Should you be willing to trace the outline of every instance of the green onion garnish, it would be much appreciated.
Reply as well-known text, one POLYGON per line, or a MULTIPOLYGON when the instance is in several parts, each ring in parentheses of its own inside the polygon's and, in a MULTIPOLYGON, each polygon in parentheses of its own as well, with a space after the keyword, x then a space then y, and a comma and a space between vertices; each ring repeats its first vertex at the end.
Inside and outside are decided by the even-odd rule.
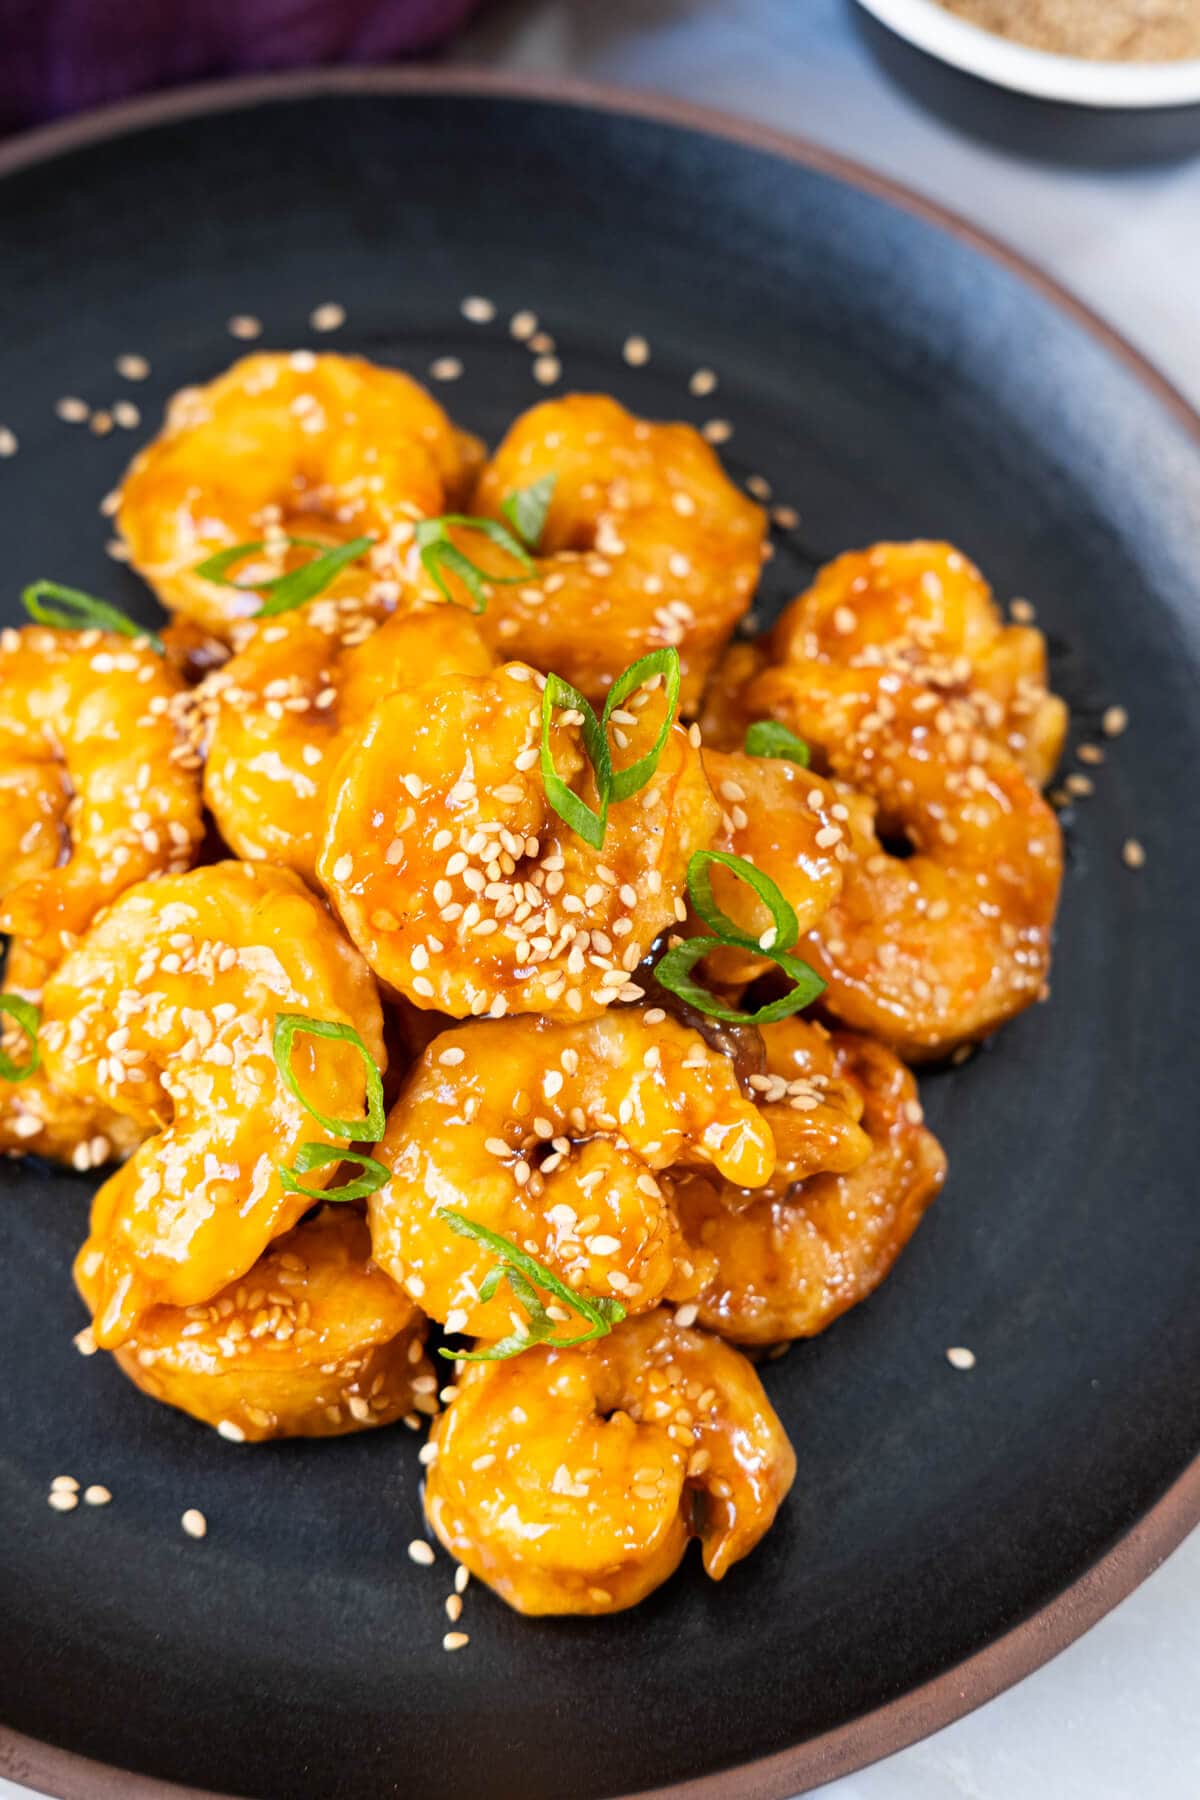
POLYGON ((24 588, 22 599, 26 612, 35 622, 55 628, 70 629, 100 628, 134 639, 144 639, 160 655, 164 653, 163 640, 149 627, 139 624, 118 608, 88 593, 48 580, 39 580, 24 588))
POLYGON ((279 1180, 286 1191, 298 1193, 315 1200, 342 1202, 369 1196, 383 1186, 390 1179, 391 1171, 384 1165, 363 1153, 348 1151, 337 1146, 306 1142, 298 1148, 293 1169, 277 1164, 279 1180), (296 1176, 343 1160, 361 1167, 362 1174, 336 1187, 322 1189, 305 1186, 296 1176))
POLYGON ((275 1018, 272 1047, 275 1060, 286 1085, 305 1110, 332 1135, 356 1142, 374 1142, 383 1136, 385 1119, 381 1073, 371 1054, 357 1032, 348 1024, 291 1013, 278 1013, 275 1018), (366 1067, 366 1117, 358 1120, 345 1120, 326 1115, 313 1106, 301 1092, 291 1064, 293 1041, 298 1033, 348 1043, 359 1053, 366 1067))
POLYGON ((650 653, 635 661, 615 681, 606 699, 602 717, 602 725, 606 741, 612 712, 634 691, 656 675, 662 675, 665 684, 667 702, 661 729, 650 750, 625 768, 612 771, 610 799, 619 802, 639 791, 652 777, 674 722, 680 692, 681 674, 678 652, 674 647, 667 647, 650 653))
POLYGON ((611 761, 606 734, 588 700, 561 677, 550 673, 542 693, 540 767, 547 800, 570 828, 594 849, 602 848, 605 836, 612 777, 611 761), (550 728, 556 707, 577 710, 582 716, 583 744, 593 770, 599 801, 598 807, 594 812, 568 785, 555 770, 550 743, 550 728))
POLYGON ((474 516, 448 514, 418 521, 415 527, 415 538, 422 565, 448 602, 457 603, 446 579, 446 573, 456 575, 471 596, 474 612, 483 613, 487 603, 486 584, 511 585, 536 572, 534 563, 523 546, 504 526, 493 520, 474 516), (449 537, 451 526, 477 531, 519 564, 521 572, 511 576, 499 576, 480 569, 449 537))
POLYGON ((30 1053, 27 1063, 19 1064, 0 1047, 0 1078, 13 1084, 22 1081, 37 1072, 41 1059, 37 1036, 41 1020, 41 1010, 36 1004, 25 998, 14 994, 0 993, 0 1016, 7 1015, 13 1019, 29 1041, 30 1053))
POLYGON ((795 911, 771 879, 744 859, 718 851, 697 851, 690 860, 687 877, 688 892, 694 909, 715 935, 684 940, 666 952, 654 969, 659 984, 704 1014, 735 1024, 765 1024, 787 1017, 813 1002, 827 985, 806 962, 787 954, 798 940, 799 926, 795 911), (693 978, 692 968, 711 952, 730 947, 749 951, 775 963, 794 984, 788 993, 753 1012, 731 1008, 693 978), (768 945, 736 925, 719 907, 713 894, 709 870, 713 864, 723 866, 752 888, 772 913, 773 931, 768 945))
POLYGON ((532 551, 536 551, 540 543, 557 480, 556 473, 550 473, 527 487, 510 493, 503 502, 500 509, 524 544, 532 551))
POLYGON ((747 728, 744 745, 745 753, 757 757, 789 760, 807 768, 810 763, 810 752, 807 744, 775 719, 762 719, 754 722, 747 728))
POLYGON ((655 771, 675 720, 680 688, 680 668, 677 650, 670 646, 650 653, 632 663, 614 682, 599 720, 586 698, 560 676, 549 674, 542 696, 541 772, 548 801, 565 823, 595 849, 603 847, 609 804, 628 799, 648 783, 655 771), (623 769, 613 770, 608 730, 612 714, 633 691, 655 676, 664 678, 667 702, 662 726, 650 750, 623 769), (554 711, 559 708, 577 710, 582 716, 583 744, 593 769, 599 804, 593 812, 555 772, 548 735, 554 711))
POLYGON ((286 541, 290 547, 315 549, 320 553, 293 571, 264 582, 240 582, 229 577, 227 571, 251 555, 265 549, 263 540, 236 545, 216 553, 195 566, 193 572, 206 580, 244 592, 260 593, 265 596, 256 617, 274 616, 294 609, 319 595, 346 566, 366 553, 374 540, 364 535, 329 549, 310 539, 288 537, 286 541))
POLYGON ((502 1280, 507 1280, 517 1301, 526 1309, 531 1321, 527 1330, 512 1333, 481 1352, 460 1353, 441 1348, 438 1354, 452 1361, 479 1362, 508 1359, 551 1339, 557 1347, 571 1347, 604 1337, 626 1317, 624 1307, 616 1299, 589 1297, 575 1293, 541 1263, 502 1236, 455 1210, 438 1206, 435 1213, 455 1234, 477 1241, 493 1251, 498 1259, 479 1287, 479 1299, 483 1304, 493 1299, 502 1280), (534 1285, 551 1294, 587 1322, 589 1329, 578 1336, 555 1337, 555 1321, 550 1318, 534 1285))

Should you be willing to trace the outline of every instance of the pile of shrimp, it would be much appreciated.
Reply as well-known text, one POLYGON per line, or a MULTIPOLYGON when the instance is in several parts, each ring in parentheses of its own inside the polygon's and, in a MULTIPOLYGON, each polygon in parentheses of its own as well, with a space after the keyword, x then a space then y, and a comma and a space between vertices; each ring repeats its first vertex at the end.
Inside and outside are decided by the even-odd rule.
POLYGON ((980 573, 946 543, 881 544, 831 562, 761 640, 732 642, 765 560, 765 519, 692 426, 642 421, 602 394, 550 399, 515 421, 493 457, 408 376, 353 357, 260 353, 171 401, 163 432, 134 459, 115 510, 130 561, 171 615, 159 636, 98 602, 0 635, 0 928, 9 940, 0 1016, 0 1150, 102 1172, 74 1275, 89 1316, 79 1347, 106 1353, 141 1390, 237 1443, 427 1423, 425 1519, 446 1550, 519 1612, 600 1614, 633 1606, 676 1571, 693 1537, 717 1580, 772 1527, 797 1461, 750 1356, 820 1332, 879 1288, 944 1183, 947 1165, 906 1062, 943 1058, 988 1035, 1044 993, 1061 869, 1059 828, 1043 796, 1066 728, 1037 630, 1005 624, 980 573))

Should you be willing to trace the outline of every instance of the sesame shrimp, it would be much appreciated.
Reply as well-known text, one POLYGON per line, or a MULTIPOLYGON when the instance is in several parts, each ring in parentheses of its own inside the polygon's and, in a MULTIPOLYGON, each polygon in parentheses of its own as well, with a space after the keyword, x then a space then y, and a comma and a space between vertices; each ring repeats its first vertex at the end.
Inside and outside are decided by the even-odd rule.
MULTIPOLYGON (((696 1256, 715 1259, 716 1268, 695 1303, 700 1324, 740 1343, 763 1344, 817 1334, 882 1283, 943 1185, 947 1163, 938 1141, 924 1124, 914 1080, 896 1057, 880 1043, 841 1032, 830 1041, 837 1073, 861 1095, 861 1130, 868 1154, 813 1174, 764 1198, 732 1195, 709 1178, 687 1174, 668 1183, 686 1238, 696 1256)), ((764 1028, 770 1067, 782 1076, 804 1066, 808 1049, 787 1022, 764 1028)))
POLYGON ((0 886, 0 930, 24 941, 32 953, 52 966, 101 909, 131 885, 161 871, 178 871, 189 867, 202 833, 198 762, 176 725, 171 709, 182 685, 147 642, 96 630, 74 631, 31 626, 0 632, 0 886))
POLYGON ((476 1363, 457 1375, 455 1396, 434 1426, 425 1493, 426 1517, 446 1549, 517 1611, 527 1614, 609 1613, 633 1606, 676 1571, 692 1537, 699 1537, 707 1575, 718 1581, 757 1544, 770 1527, 795 1478, 795 1454, 751 1364, 738 1351, 703 1333, 682 1328, 661 1310, 627 1320, 601 1341, 575 1348, 538 1347, 508 1362, 476 1363))
POLYGON ((361 614, 349 626, 337 608, 315 601, 306 608, 262 623, 243 649, 203 684, 196 698, 205 757, 204 794, 226 841, 242 858, 269 861, 295 870, 312 883, 339 761, 377 701, 402 687, 460 674, 484 675, 494 664, 470 614, 452 604, 396 612, 379 623, 361 614))
POLYGON ((482 624, 501 652, 562 675, 595 703, 623 669, 645 651, 677 645, 683 674, 682 710, 693 711, 711 666, 749 603, 762 566, 765 514, 727 479, 714 452, 691 425, 642 422, 607 396, 577 394, 539 404, 516 420, 480 480, 471 506, 474 513, 499 519, 508 496, 553 475, 554 487, 536 558, 536 575, 494 587, 482 624))
POLYGON ((374 1257, 424 1309, 451 1330, 498 1338, 522 1325, 506 1286, 492 1299, 480 1295, 496 1257, 489 1248, 452 1230, 438 1212, 450 1208, 523 1248, 574 1292, 617 1299, 629 1311, 645 1311, 664 1295, 681 1300, 698 1286, 697 1270, 680 1248, 674 1219, 655 1172, 679 1164, 716 1168, 724 1179, 751 1189, 766 1183, 777 1160, 770 1128, 741 1092, 729 1061, 660 1009, 621 1008, 587 1024, 558 1024, 525 1018, 474 1022, 444 1033, 430 1044, 404 1087, 375 1154, 392 1176, 367 1202, 374 1257))
MULTIPOLYGON (((120 1368, 145 1393, 214 1427, 232 1441, 338 1436, 436 1410, 436 1379, 423 1349, 427 1323, 406 1295, 371 1263, 369 1239, 362 1215, 345 1205, 325 1208, 273 1242, 245 1274, 201 1304, 186 1307, 156 1306, 139 1323, 137 1335, 114 1352, 120 1368)), ((81 1281, 85 1301, 96 1302, 93 1282, 81 1281)))
MULTIPOLYGON (((322 1145, 346 1141, 319 1124, 310 1107, 337 1123, 361 1117, 366 1070, 353 1044, 306 1033, 295 1038, 289 1063, 302 1099, 285 1078, 272 1049, 276 1016, 293 1013, 355 1031, 377 1065, 383 1062, 382 1021, 373 979, 317 899, 291 873, 249 864, 223 863, 138 886, 113 904, 46 985, 41 1041, 49 1074, 67 1090, 120 1111, 151 1135, 94 1196, 90 1235, 78 1259, 79 1281, 96 1296, 95 1339, 113 1349, 132 1336, 151 1307, 197 1305, 246 1273, 273 1237, 291 1228, 313 1201, 285 1187, 278 1169, 292 1166, 303 1139, 322 1145)), ((307 1180, 316 1190, 327 1186, 334 1169, 316 1167, 307 1180)))
MULTIPOLYGON (((456 677, 404 690, 379 704, 343 760, 318 868, 319 877, 354 941, 379 977, 414 1004, 456 1016, 535 1012, 559 1018, 595 1016, 613 1001, 641 998, 633 973, 661 930, 682 916, 681 894, 691 853, 711 840, 718 814, 692 734, 670 724, 654 773, 639 791, 610 808, 603 847, 594 850, 551 807, 539 761, 542 677, 514 662, 488 676, 456 677)), ((556 712, 549 729, 556 772, 595 803, 593 772, 582 747, 578 712, 556 712)), ((630 761, 652 744, 662 724, 665 699, 661 685, 621 732, 630 761)))
POLYGON ((381 555, 411 539, 413 520, 441 513, 465 500, 483 455, 477 440, 457 430, 433 397, 405 374, 357 358, 302 351, 248 355, 204 388, 189 388, 173 397, 162 434, 137 456, 123 483, 117 521, 133 562, 169 610, 184 614, 219 636, 258 610, 262 597, 243 570, 240 587, 222 586, 197 574, 195 566, 221 550, 262 541, 269 560, 262 579, 277 577, 305 555, 287 546, 289 535, 334 545, 364 534, 374 538, 381 555))
POLYGON ((958 1044, 985 1036, 1044 992, 1062 869, 1061 834, 1055 817, 1034 780, 1052 765, 1063 717, 1061 703, 1046 693, 1036 669, 1041 635, 1021 631, 1015 642, 994 621, 990 638, 976 616, 988 593, 968 563, 945 545, 884 546, 838 559, 785 614, 764 652, 736 659, 742 682, 734 696, 724 679, 710 721, 727 738, 756 718, 775 718, 811 745, 815 761, 847 787, 812 778, 808 804, 827 807, 841 834, 842 891, 812 930, 803 953, 829 984, 823 1004, 843 1022, 885 1040, 909 1059, 943 1055, 958 1044), (931 614, 955 620, 954 655, 919 624, 931 614), (891 855, 885 839, 907 839, 908 856, 891 855), (900 613, 908 637, 890 637, 900 613), (1023 654, 1029 665, 1019 678, 1012 673, 1023 654))

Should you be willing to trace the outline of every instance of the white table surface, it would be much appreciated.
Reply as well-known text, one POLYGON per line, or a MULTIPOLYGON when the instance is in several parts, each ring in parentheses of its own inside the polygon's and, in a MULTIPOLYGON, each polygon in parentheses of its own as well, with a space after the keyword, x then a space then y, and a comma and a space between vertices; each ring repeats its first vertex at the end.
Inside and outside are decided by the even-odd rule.
MULTIPOLYGON (((478 22, 455 49, 454 58, 513 70, 563 73, 670 93, 797 132, 877 168, 979 223, 1045 267, 1115 325, 1200 403, 1200 156, 1168 164, 1091 170, 1040 161, 951 129, 882 71, 852 14, 851 0, 508 0, 478 22)), ((1196 1800, 1200 1793, 1200 1540, 1197 1533, 1127 1601, 1048 1667, 928 1741, 822 1790, 825 1800, 1196 1800)), ((0 1800, 18 1800, 25 1791, 0 1778, 0 1800)))

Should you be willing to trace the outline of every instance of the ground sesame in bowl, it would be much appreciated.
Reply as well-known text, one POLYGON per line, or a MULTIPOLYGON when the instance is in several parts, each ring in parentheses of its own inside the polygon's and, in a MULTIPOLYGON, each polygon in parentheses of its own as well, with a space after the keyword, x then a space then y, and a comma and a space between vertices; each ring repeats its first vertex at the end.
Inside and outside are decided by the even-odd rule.
POLYGON ((985 30, 1042 51, 1092 60, 1120 62, 1165 62, 1200 58, 1200 3, 1196 0, 937 0, 944 9, 985 30))

